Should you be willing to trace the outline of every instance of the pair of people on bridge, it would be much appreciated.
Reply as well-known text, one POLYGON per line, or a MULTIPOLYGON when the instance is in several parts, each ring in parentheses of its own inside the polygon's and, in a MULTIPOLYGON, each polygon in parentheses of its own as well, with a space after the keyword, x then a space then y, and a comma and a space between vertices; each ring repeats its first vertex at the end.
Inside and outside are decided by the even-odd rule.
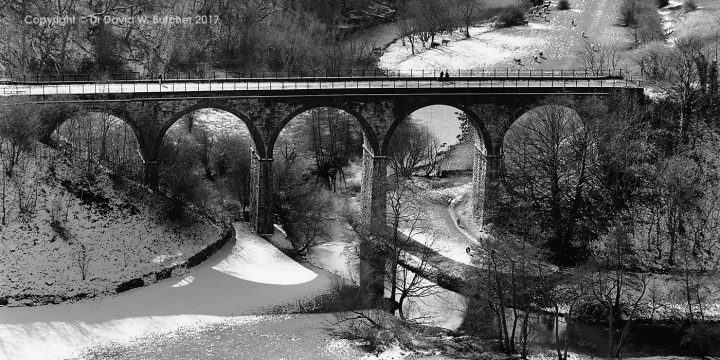
POLYGON ((449 70, 444 71, 446 72, 441 71, 440 75, 438 79, 440 81, 449 81, 450 77, 449 72, 449 70))

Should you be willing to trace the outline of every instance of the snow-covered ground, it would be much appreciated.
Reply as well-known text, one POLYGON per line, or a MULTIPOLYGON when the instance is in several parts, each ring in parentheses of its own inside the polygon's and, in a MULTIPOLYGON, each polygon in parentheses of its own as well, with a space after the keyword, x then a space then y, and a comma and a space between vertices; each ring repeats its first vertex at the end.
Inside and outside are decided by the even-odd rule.
POLYGON ((254 315, 282 309, 291 311, 312 302, 317 295, 327 293, 330 285, 330 275, 322 271, 309 269, 292 260, 261 238, 250 233, 244 225, 236 224, 237 238, 203 264, 190 270, 183 279, 170 279, 100 300, 88 300, 74 303, 30 308, 0 308, 0 359, 63 359, 84 348, 110 343, 127 344, 154 334, 166 334, 187 326, 195 328, 225 322, 241 325, 255 323, 269 318, 254 315))
POLYGON ((29 296, 39 296, 50 302, 62 301, 61 297, 71 297, 80 294, 90 296, 114 292, 119 283, 152 274, 146 281, 154 281, 154 272, 181 262, 220 238, 220 228, 191 215, 185 222, 170 222, 163 211, 164 199, 145 193, 129 195, 134 190, 118 189, 103 171, 98 171, 92 184, 83 181, 82 166, 76 166, 52 149, 38 144, 35 156, 28 156, 29 165, 21 171, 17 169, 8 185, 6 195, 6 224, 0 228, 0 298, 9 299, 9 305, 31 305, 41 300, 36 298, 14 299, 29 296), (36 186, 38 194, 33 214, 21 216, 17 205, 20 188, 30 192, 36 186), (85 280, 79 263, 85 248, 85 280), (54 227, 50 224, 54 217, 60 225, 54 227))
POLYGON ((579 68, 581 64, 577 61, 577 54, 584 46, 585 42, 600 44, 619 42, 625 42, 624 29, 614 26, 619 0, 571 0, 571 10, 563 11, 552 10, 545 18, 530 19, 528 25, 509 28, 495 29, 488 23, 470 28, 471 38, 467 39, 459 32, 443 35, 444 39, 451 40, 447 46, 440 46, 433 49, 425 49, 417 41, 416 54, 412 56, 409 42, 396 41, 390 45, 379 61, 380 68, 395 70, 436 70, 437 72, 447 70, 468 69, 566 69, 579 68), (518 66, 512 60, 517 58, 522 60, 522 65, 518 66), (533 57, 541 52, 543 56, 536 61, 533 57))
MULTIPOLYGON (((472 27, 470 31, 472 38, 460 41, 462 35, 455 32, 453 38, 458 41, 452 41, 449 45, 432 49, 426 49, 417 44, 415 56, 411 54, 411 47, 407 40, 404 47, 400 39, 390 45, 379 61, 379 66, 384 69, 408 71, 413 70, 433 70, 439 71, 461 69, 466 70, 473 69, 492 68, 505 63, 508 68, 512 63, 512 59, 526 57, 530 54, 539 52, 546 47, 549 39, 525 37, 519 28, 493 31, 491 24, 477 27, 472 27)), ((534 23, 528 27, 535 30, 545 30, 550 29, 552 25, 534 23)))

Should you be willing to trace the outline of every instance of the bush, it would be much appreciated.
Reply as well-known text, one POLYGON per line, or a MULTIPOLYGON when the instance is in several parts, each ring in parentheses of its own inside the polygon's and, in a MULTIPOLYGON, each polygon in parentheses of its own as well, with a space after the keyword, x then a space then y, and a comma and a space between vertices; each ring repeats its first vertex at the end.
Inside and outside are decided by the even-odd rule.
POLYGON ((629 26, 635 25, 637 23, 636 18, 636 12, 637 0, 623 0, 620 5, 619 14, 620 20, 624 25, 629 26))
POLYGON ((619 12, 620 16, 620 20, 624 25, 636 28, 633 32, 635 39, 635 45, 664 39, 664 32, 662 24, 662 19, 657 10, 658 1, 654 3, 647 0, 623 0, 620 6, 619 12))
POLYGON ((686 12, 688 12, 696 10, 698 6, 695 0, 687 0, 683 3, 683 7, 686 12))
POLYGON ((639 44, 664 40, 665 34, 663 29, 662 20, 658 12, 654 10, 650 11, 643 11, 637 15, 637 28, 635 32, 636 40, 636 45, 639 44))
POLYGON ((569 10, 570 8, 570 4, 568 0, 560 0, 557 5, 557 10, 569 10))
POLYGON ((496 24, 499 27, 509 27, 519 25, 523 25, 525 20, 525 11, 519 6, 513 6, 515 7, 508 8, 502 11, 499 15, 496 24))
POLYGON ((117 293, 121 293, 135 288, 141 287, 145 285, 143 280, 139 278, 136 278, 122 283, 117 286, 116 291, 117 293))
POLYGON ((655 0, 656 4, 658 8, 662 8, 669 5, 669 0, 655 0))

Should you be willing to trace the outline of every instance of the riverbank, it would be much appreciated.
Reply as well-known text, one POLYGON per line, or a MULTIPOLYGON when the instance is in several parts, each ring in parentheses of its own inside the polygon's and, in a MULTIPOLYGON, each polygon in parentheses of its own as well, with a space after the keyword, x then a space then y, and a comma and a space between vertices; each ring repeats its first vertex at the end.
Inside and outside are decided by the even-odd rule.
POLYGON ((12 179, 5 179, 8 185, 5 194, 5 225, 0 228, 0 258, 4 259, 0 271, 0 306, 34 306, 104 296, 129 288, 127 282, 148 284, 172 275, 178 276, 187 262, 223 237, 224 229, 187 210, 181 220, 169 220, 166 211, 166 199, 132 183, 116 180, 102 167, 96 166, 90 181, 85 167, 57 150, 37 143, 34 150, 22 155, 20 162, 28 165, 16 169, 12 179), (21 211, 18 206, 19 202, 33 205, 21 211))

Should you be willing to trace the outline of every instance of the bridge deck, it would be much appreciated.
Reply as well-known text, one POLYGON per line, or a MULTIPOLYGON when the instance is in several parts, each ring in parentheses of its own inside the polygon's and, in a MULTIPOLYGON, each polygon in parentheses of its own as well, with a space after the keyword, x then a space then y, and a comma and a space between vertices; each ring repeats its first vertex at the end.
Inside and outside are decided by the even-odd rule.
POLYGON ((355 92, 359 89, 370 90, 407 89, 425 90, 434 89, 490 89, 507 88, 520 89, 524 88, 545 89, 586 89, 638 88, 640 84, 626 79, 577 77, 553 78, 516 77, 512 78, 478 78, 464 77, 442 81, 430 78, 378 78, 374 79, 360 78, 271 79, 205 80, 175 80, 165 82, 161 85, 158 81, 134 81, 110 83, 78 83, 74 82, 41 84, 0 84, 0 92, 2 96, 25 95, 78 95, 154 93, 232 92, 266 93, 279 95, 298 91, 321 91, 325 93, 343 93, 347 91, 355 92))
POLYGON ((454 70, 450 79, 439 79, 437 71, 426 70, 414 71, 394 71, 383 74, 361 71, 339 73, 335 76, 296 73, 274 74, 263 72, 260 77, 225 76, 220 78, 213 71, 212 78, 199 78, 183 77, 180 72, 170 79, 164 78, 162 86, 157 79, 141 78, 132 73, 114 74, 114 80, 101 81, 101 77, 89 74, 50 75, 0 80, 0 96, 25 95, 75 95, 185 93, 212 92, 232 92, 244 96, 268 96, 310 94, 320 94, 327 95, 391 93, 397 88, 399 93, 432 93, 436 90, 444 92, 460 89, 464 92, 487 92, 493 89, 506 89, 501 92, 511 92, 515 89, 533 89, 538 92, 571 91, 575 89, 585 92, 615 88, 640 88, 639 82, 626 79, 622 70, 608 70, 598 74, 584 69, 558 70, 481 70, 454 70))

